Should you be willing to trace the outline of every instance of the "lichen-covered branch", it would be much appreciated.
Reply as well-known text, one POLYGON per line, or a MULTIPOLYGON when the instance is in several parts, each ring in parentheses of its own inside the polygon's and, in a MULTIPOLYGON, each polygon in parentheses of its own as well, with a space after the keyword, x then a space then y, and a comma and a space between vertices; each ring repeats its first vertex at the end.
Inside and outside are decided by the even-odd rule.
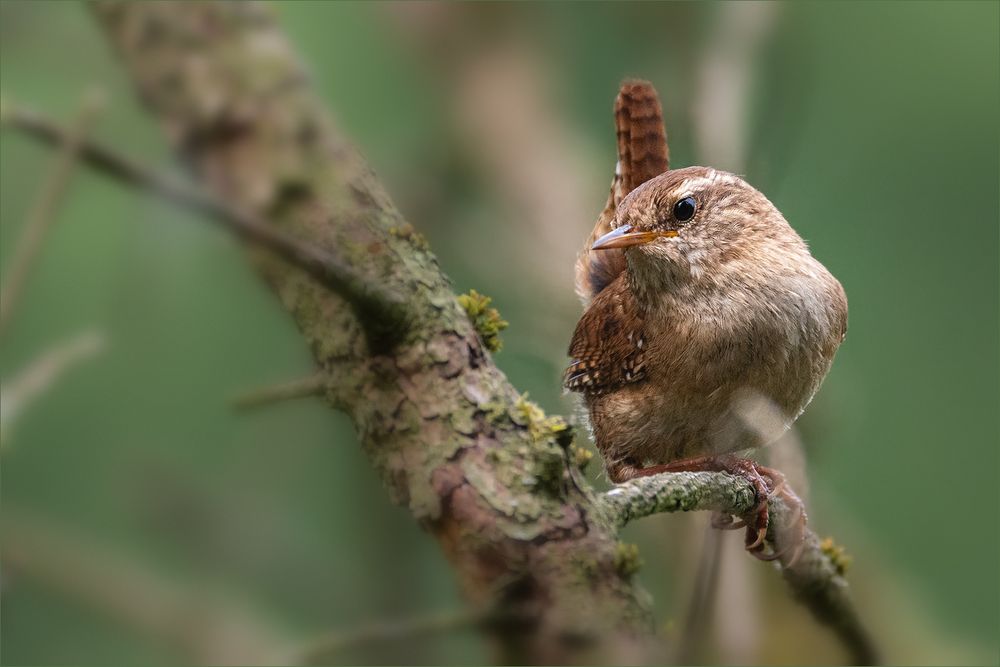
MULTIPOLYGON (((810 610, 818 620, 831 628, 848 650, 853 664, 864 665, 874 665, 882 662, 878 649, 858 616, 850 597, 848 586, 840 565, 834 560, 813 531, 809 530, 805 536, 805 545, 797 562, 791 567, 782 567, 782 574, 797 599, 810 610)), ((791 510, 777 497, 771 500, 770 515, 772 525, 785 525, 790 519, 791 510)), ((768 539, 773 541, 773 531, 769 531, 768 539)))
POLYGON ((473 606, 526 610, 533 619, 516 630, 493 628, 504 662, 641 662, 654 659, 651 615, 632 579, 616 567, 617 540, 614 527, 596 510, 593 493, 567 455, 569 432, 563 421, 549 419, 515 390, 492 362, 485 345, 424 241, 400 215, 366 164, 338 132, 268 8, 257 3, 95 3, 95 13, 151 114, 156 117, 197 181, 233 209, 246 211, 319 252, 336 252, 366 283, 400 296, 407 305, 407 327, 398 329, 391 348, 367 336, 363 322, 340 294, 272 253, 252 252, 251 259, 296 322, 319 367, 329 378, 325 399, 351 416, 365 451, 397 503, 403 504, 439 540, 473 606))
MULTIPOLYGON (((744 515, 754 507, 757 500, 752 485, 745 479, 724 473, 710 472, 679 472, 638 478, 617 486, 601 495, 600 502, 609 518, 616 526, 621 527, 634 520, 662 512, 710 510, 732 515, 744 515)), ((795 597, 812 611, 819 620, 833 629, 850 652, 853 664, 869 665, 878 663, 877 650, 854 610, 841 569, 811 530, 806 530, 804 547, 794 564, 789 564, 787 559, 777 562, 795 597)), ((767 541, 774 547, 776 526, 785 526, 796 519, 778 495, 769 499, 770 526, 767 541)))
POLYGON ((613 523, 619 528, 636 519, 663 512, 706 510, 719 511, 734 515, 744 515, 752 509, 757 499, 753 487, 744 479, 724 473, 710 472, 678 472, 637 478, 616 486, 601 496, 601 502, 613 523))

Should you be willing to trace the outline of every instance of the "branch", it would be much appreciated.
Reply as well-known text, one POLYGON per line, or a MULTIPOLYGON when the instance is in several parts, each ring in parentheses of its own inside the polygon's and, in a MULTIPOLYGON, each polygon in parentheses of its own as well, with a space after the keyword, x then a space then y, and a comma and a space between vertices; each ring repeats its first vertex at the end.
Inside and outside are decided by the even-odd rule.
MULTIPOLYGON (((682 472, 655 475, 631 480, 602 494, 600 502, 611 521, 619 528, 634 520, 662 512, 710 510, 732 515, 744 515, 756 504, 753 486, 744 479, 723 473, 709 472, 682 472)), ((850 652, 853 664, 869 665, 878 663, 878 653, 870 637, 858 618, 849 596, 847 583, 812 531, 807 529, 804 548, 792 568, 783 562, 775 561, 796 598, 812 611, 816 618, 833 629, 850 652)), ((769 499, 769 521, 768 542, 774 545, 775 527, 788 525, 794 518, 779 496, 769 499)))
POLYGON ((751 485, 745 480, 725 473, 709 472, 680 472, 641 477, 616 486, 602 495, 602 504, 616 527, 621 528, 633 520, 663 512, 706 510, 718 511, 736 515, 743 515, 750 511, 755 503, 755 493, 751 485))
MULTIPOLYGON (((11 266, 3 278, 3 284, 0 290, 0 334, 6 329, 30 269, 37 257, 46 234, 65 195, 83 143, 94 124, 103 105, 103 99, 97 91, 88 94, 85 98, 71 128, 62 132, 58 138, 59 152, 29 212, 11 259, 11 266)), ((0 117, 6 117, 7 107, 0 102, 0 117)))
POLYGON ((406 304, 402 297, 378 285, 359 273, 352 263, 328 249, 323 250, 296 239, 273 227, 262 218, 233 206, 208 193, 165 174, 157 172, 108 146, 80 137, 40 112, 23 108, 5 100, 1 119, 3 124, 45 144, 74 146, 74 154, 94 168, 126 185, 150 192, 171 203, 192 211, 223 226, 243 240, 265 247, 306 272, 342 296, 356 309, 362 318, 376 327, 379 334, 398 333, 406 318, 406 304))
POLYGON ((322 395, 327 383, 325 373, 318 373, 311 376, 252 390, 237 397, 233 400, 233 407, 238 410, 246 410, 260 407, 283 401, 299 398, 322 395))
MULTIPOLYGON (((534 621, 520 633, 504 633, 492 628, 501 663, 650 662, 660 649, 644 594, 616 564, 618 540, 614 528, 595 512, 593 492, 567 457, 568 427, 524 399, 495 365, 426 242, 402 216, 362 158, 339 133, 268 6, 246 2, 154 3, 94 2, 95 15, 149 111, 164 129, 194 179, 230 207, 266 219, 311 247, 333 250, 369 289, 405 296, 408 328, 391 349, 373 346, 357 313, 342 307, 342 299, 272 256, 249 257, 285 307, 329 382, 324 397, 331 407, 349 413, 365 452, 393 498, 438 540, 472 608, 531 607, 534 621)), ((118 172, 106 153, 89 152, 91 162, 118 172)), ((124 173, 136 186, 160 183, 124 173)))
POLYGON ((316 639, 292 654, 288 662, 292 664, 320 664, 329 663, 336 655, 348 650, 383 642, 418 637, 425 637, 468 629, 481 628, 505 619, 499 618, 497 613, 486 610, 459 609, 423 615, 396 621, 381 621, 351 630, 332 632, 316 639))
POLYGON ((40 395, 49 390, 63 374, 74 365, 93 356, 100 351, 104 343, 104 337, 98 332, 90 331, 79 335, 67 341, 54 345, 30 362, 28 366, 12 379, 0 382, 0 392, 3 398, 0 404, 0 446, 5 446, 15 422, 27 407, 40 395))

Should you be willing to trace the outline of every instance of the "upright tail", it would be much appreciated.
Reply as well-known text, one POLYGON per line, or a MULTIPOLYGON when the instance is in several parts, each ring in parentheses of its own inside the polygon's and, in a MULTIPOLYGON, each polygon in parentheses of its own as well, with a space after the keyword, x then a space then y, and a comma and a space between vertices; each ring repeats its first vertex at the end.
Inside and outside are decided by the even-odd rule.
POLYGON ((617 137, 618 160, 606 205, 577 260, 575 281, 577 293, 585 305, 619 275, 626 268, 622 249, 595 251, 589 250, 596 239, 613 229, 614 215, 618 205, 627 194, 646 181, 666 171, 669 167, 669 152, 660 103, 655 89, 648 81, 630 80, 622 84, 614 108, 617 137))

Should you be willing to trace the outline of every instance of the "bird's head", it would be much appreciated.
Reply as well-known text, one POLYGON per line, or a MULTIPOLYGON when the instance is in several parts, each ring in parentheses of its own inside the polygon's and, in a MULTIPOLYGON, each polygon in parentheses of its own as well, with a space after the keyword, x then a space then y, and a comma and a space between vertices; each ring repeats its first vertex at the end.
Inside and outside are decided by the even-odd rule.
POLYGON ((623 249, 631 271, 649 275, 650 281, 692 279, 715 275, 726 265, 752 264, 758 252, 767 254, 785 244, 801 245, 801 241, 769 200, 738 176, 706 167, 689 167, 668 171, 644 183, 625 197, 616 211, 613 230, 595 241, 592 250, 623 249))

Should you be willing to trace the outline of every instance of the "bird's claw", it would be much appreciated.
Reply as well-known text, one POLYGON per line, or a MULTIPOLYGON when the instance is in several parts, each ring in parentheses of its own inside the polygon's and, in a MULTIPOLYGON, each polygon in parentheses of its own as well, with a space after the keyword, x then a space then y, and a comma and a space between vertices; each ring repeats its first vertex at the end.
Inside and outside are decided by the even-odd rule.
POLYGON ((807 517, 803 503, 789 487, 784 476, 776 470, 759 465, 752 461, 744 459, 726 461, 725 471, 745 478, 753 485, 758 503, 745 515, 737 521, 731 515, 722 520, 718 514, 713 518, 712 527, 723 529, 746 528, 745 549, 757 559, 765 561, 780 560, 784 567, 793 567, 801 555, 805 544, 807 517), (781 526, 774 526, 773 534, 776 545, 770 551, 766 550, 765 543, 769 527, 769 499, 776 496, 780 497, 786 506, 795 513, 794 519, 781 526))

